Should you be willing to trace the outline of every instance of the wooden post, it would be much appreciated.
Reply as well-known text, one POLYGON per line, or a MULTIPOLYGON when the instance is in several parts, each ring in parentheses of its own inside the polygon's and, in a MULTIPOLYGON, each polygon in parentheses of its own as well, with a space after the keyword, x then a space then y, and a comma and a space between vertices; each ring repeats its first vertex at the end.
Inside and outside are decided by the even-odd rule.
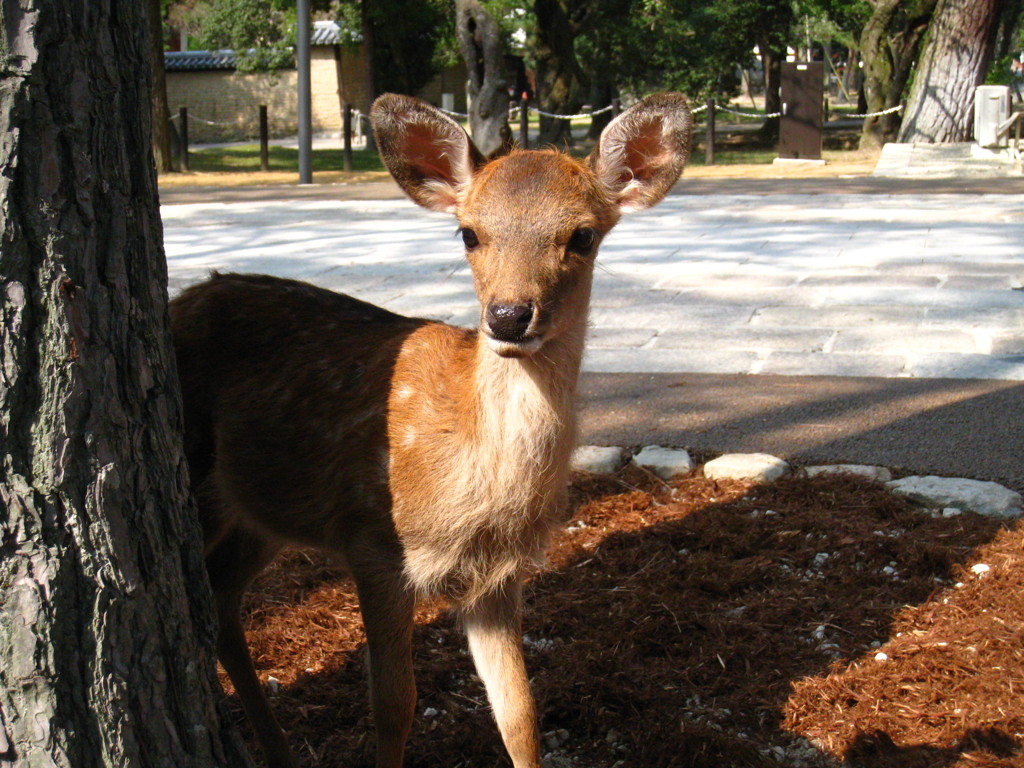
POLYGON ((259 112, 260 152, 260 164, 261 170, 265 172, 269 170, 269 139, 268 116, 268 109, 266 105, 259 105, 259 112))
POLYGON ((705 165, 713 165, 715 161, 714 154, 714 148, 716 128, 716 114, 715 100, 712 98, 707 101, 707 110, 706 133, 705 142, 706 140, 705 165))
POLYGON ((188 126, 187 107, 179 107, 180 139, 181 144, 180 149, 179 164, 181 172, 189 172, 188 126))
POLYGON ((346 104, 343 111, 343 170, 347 172, 352 171, 352 105, 346 104))
POLYGON ((520 148, 525 150, 529 148, 528 139, 528 119, 529 115, 528 106, 528 100, 523 93, 520 103, 520 148))
POLYGON ((618 97, 612 99, 611 103, 612 105, 612 116, 613 118, 622 112, 621 101, 618 97))

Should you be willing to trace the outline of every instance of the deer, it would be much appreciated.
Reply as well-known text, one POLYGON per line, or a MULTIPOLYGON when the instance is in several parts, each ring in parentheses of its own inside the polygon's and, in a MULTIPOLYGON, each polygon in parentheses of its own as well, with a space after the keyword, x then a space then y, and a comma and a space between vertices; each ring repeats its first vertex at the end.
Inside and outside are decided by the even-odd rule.
POLYGON ((337 292, 267 275, 218 274, 185 290, 170 303, 172 334, 182 391, 186 456, 204 537, 204 553, 217 613, 217 657, 239 696, 270 768, 289 768, 297 764, 256 675, 240 617, 241 598, 250 582, 287 543, 325 549, 341 562, 354 581, 366 634, 377 768, 401 767, 417 701, 411 652, 414 608, 420 599, 444 599, 458 616, 512 766, 540 768, 538 716, 524 660, 521 619, 524 580, 542 561, 546 545, 566 518, 571 453, 575 443, 575 396, 584 348, 593 271, 599 245, 623 213, 659 203, 681 175, 688 154, 692 121, 684 96, 662 92, 643 99, 610 121, 585 161, 549 147, 485 158, 458 122, 413 97, 386 93, 374 102, 370 116, 383 161, 404 192, 421 207, 455 215, 480 307, 479 324, 474 330, 403 316, 337 292))

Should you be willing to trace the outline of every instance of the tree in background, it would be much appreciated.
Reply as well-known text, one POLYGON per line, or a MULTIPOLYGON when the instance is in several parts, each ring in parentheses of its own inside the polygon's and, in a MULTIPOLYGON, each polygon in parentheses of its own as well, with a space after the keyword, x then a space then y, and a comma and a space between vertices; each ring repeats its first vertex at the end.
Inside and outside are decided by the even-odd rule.
POLYGON ((506 47, 500 25, 477 0, 456 0, 456 28, 460 51, 468 72, 468 93, 470 133, 477 147, 485 154, 490 154, 506 144, 511 135, 508 125, 509 98, 505 59, 506 47))
POLYGON ((938 143, 968 141, 971 135, 975 86, 984 82, 993 50, 996 32, 1001 16, 1003 0, 940 0, 914 80, 899 137, 899 142, 923 142, 938 143))
POLYGON ((0 97, 0 238, 0 315, 0 720, 0 764, 57 768, 206 768, 250 765, 220 705, 223 697, 215 672, 215 622, 182 445, 182 416, 167 316, 167 281, 151 143, 150 53, 144 3, 133 0, 20 0, 3 4, 0 34, 4 77, 0 97))
MULTIPOLYGON (((594 17, 595 0, 535 0, 533 6, 536 27, 533 45, 533 61, 536 73, 537 95, 541 109, 551 114, 573 114, 578 112, 586 101, 589 89, 589 78, 576 56, 576 41, 594 17)), ((539 138, 541 144, 571 144, 572 139, 569 120, 541 115, 539 138)))

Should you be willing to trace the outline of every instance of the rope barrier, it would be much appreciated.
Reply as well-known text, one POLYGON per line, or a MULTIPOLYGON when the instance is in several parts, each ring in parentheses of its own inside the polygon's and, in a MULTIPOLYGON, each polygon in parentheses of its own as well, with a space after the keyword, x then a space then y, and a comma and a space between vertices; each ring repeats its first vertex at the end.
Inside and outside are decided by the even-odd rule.
MULTIPOLYGON (((211 121, 197 116, 190 112, 188 115, 188 119, 190 122, 194 120, 209 125, 232 126, 236 126, 239 124, 234 121, 223 122, 211 121)), ((181 116, 179 113, 175 113, 170 118, 172 121, 177 119, 181 116)))
POLYGON ((900 105, 881 111, 872 113, 843 115, 845 117, 853 119, 856 118, 864 118, 881 116, 902 110, 904 105, 900 105))
POLYGON ((591 117, 602 114, 613 109, 613 105, 608 105, 600 109, 588 112, 570 115, 556 114, 543 111, 538 108, 530 106, 528 109, 533 112, 542 116, 557 119, 579 119, 587 117, 591 117))
POLYGON ((768 119, 777 117, 781 117, 781 112, 765 113, 766 114, 744 112, 731 109, 720 105, 716 105, 715 109, 725 112, 743 117, 762 119, 768 119))

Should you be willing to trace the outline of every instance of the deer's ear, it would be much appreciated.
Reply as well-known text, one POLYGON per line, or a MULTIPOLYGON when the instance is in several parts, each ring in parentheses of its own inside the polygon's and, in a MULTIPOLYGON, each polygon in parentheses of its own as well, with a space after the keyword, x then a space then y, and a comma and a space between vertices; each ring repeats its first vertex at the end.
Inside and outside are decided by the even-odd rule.
POLYGON ((678 179, 688 158, 692 128, 692 118, 685 98, 679 93, 660 93, 649 96, 615 118, 603 131, 596 147, 588 159, 590 166, 623 211, 645 209, 659 202, 678 179))
POLYGON ((379 97, 372 106, 370 117, 382 159, 396 181, 415 202, 428 209, 453 213, 469 184, 476 169, 486 161, 459 124, 431 106, 415 98, 394 94, 386 94, 379 97))

